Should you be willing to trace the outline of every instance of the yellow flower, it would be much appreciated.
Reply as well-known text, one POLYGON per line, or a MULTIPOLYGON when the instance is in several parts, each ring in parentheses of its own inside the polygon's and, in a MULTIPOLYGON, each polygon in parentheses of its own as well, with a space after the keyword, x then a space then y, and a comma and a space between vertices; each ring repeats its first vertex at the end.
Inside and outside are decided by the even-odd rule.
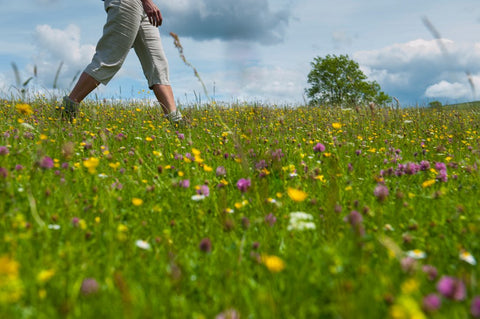
POLYGON ((333 123, 332 122, 332 127, 335 129, 340 129, 342 126, 342 124, 337 122, 333 123))
POLYGON ((48 270, 43 270, 38 273, 37 277, 37 281, 41 283, 45 283, 51 279, 55 274, 55 270, 54 269, 50 269, 48 270))
POLYGON ((115 162, 117 163, 110 163, 109 165, 112 169, 117 170, 120 165, 121 165, 120 162, 115 162))
POLYGON ((132 200, 132 204, 135 206, 141 206, 143 204, 143 200, 139 198, 133 198, 132 200))
POLYGON ((117 228, 117 231, 120 233, 124 233, 128 231, 128 227, 127 226, 123 224, 119 224, 117 228))
POLYGON ((99 164, 99 159, 93 157, 83 161, 83 166, 87 168, 90 174, 94 174, 96 171, 96 169, 99 164))
POLYGON ((280 258, 276 256, 270 255, 262 255, 261 259, 262 263, 266 266, 269 271, 276 273, 280 272, 285 269, 285 264, 283 260, 280 258))
POLYGON ((0 259, 0 304, 17 302, 22 297, 24 289, 23 284, 20 278, 18 273, 19 265, 16 261, 6 256, 2 256, 0 259))
POLYGON ((1 258, 0 256, 0 277, 7 277, 13 279, 18 277, 18 273, 19 263, 14 260, 13 260, 6 256, 2 256, 1 258))
POLYGON ((213 168, 205 164, 204 167, 203 166, 205 172, 209 172, 213 171, 213 168))
POLYGON ((304 191, 292 188, 288 188, 287 192, 289 197, 294 201, 299 202, 300 202, 304 201, 307 197, 308 195, 304 191))
POLYGON ((18 104, 15 106, 18 113, 25 115, 29 115, 33 114, 33 111, 30 105, 28 104, 18 104))
POLYGON ((193 155, 196 157, 200 155, 202 153, 197 149, 193 148, 192 151, 193 155))
POLYGON ((435 185, 435 179, 430 179, 432 180, 428 180, 422 183, 422 188, 426 188, 432 186, 434 183, 435 185))

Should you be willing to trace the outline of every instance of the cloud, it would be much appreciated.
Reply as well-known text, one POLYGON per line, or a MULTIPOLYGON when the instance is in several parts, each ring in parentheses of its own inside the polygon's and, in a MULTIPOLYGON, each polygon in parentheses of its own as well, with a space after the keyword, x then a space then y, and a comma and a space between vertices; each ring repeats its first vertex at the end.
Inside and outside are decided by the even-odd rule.
POLYGON ((396 44, 377 50, 356 52, 352 57, 358 62, 369 79, 377 81, 385 92, 400 99, 404 103, 416 103, 423 99, 442 98, 454 100, 470 100, 476 98, 473 94, 468 78, 467 73, 474 75, 480 74, 480 44, 462 44, 446 39, 442 39, 442 45, 446 48, 447 54, 441 49, 437 40, 426 40, 420 39, 408 42, 396 44))
POLYGON ((52 28, 50 25, 37 25, 34 35, 37 54, 35 58, 40 82, 45 85, 53 84, 56 72, 62 62, 64 63, 61 70, 61 82, 71 82, 73 78, 79 71, 83 70, 90 61, 95 51, 94 45, 82 45, 80 42, 80 28, 74 25, 70 25, 64 30, 52 28))
POLYGON ((284 36, 285 30, 291 18, 288 10, 284 9, 274 11, 270 8, 268 0, 179 0, 165 2, 161 8, 164 18, 165 28, 182 36, 191 37, 198 40, 216 39, 254 41, 263 44, 273 44, 281 42, 284 36))

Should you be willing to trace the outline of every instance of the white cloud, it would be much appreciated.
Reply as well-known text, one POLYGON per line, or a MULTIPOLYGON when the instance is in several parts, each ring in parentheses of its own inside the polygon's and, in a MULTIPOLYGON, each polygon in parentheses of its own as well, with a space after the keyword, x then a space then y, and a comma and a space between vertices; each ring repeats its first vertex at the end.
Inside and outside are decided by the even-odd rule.
POLYGON ((426 98, 465 99, 469 100, 474 98, 468 79, 467 73, 480 74, 480 43, 457 43, 449 39, 431 40, 418 39, 404 43, 399 43, 377 50, 355 52, 353 57, 362 67, 362 69, 369 78, 378 82, 386 93, 397 97, 402 101, 412 101, 412 99, 426 98))
POLYGON ((38 68, 38 75, 40 83, 48 86, 52 84, 57 70, 61 62, 64 63, 61 70, 60 83, 70 82, 77 73, 85 68, 90 61, 95 51, 95 46, 87 44, 81 44, 80 39, 80 28, 74 25, 70 25, 64 30, 52 28, 50 25, 37 25, 34 35, 35 39, 35 44, 37 48, 36 64, 38 68))

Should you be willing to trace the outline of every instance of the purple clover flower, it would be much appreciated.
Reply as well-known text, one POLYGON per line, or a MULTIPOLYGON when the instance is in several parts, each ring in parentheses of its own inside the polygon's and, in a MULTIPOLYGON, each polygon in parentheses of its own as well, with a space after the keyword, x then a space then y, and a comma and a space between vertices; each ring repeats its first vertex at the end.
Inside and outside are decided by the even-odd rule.
POLYGON ((313 151, 316 153, 324 152, 325 151, 325 147, 322 143, 318 143, 314 146, 313 151))
POLYGON ((47 156, 44 156, 40 161, 39 166, 43 169, 50 169, 54 167, 54 163, 53 159, 47 156))
POLYGON ((470 310, 471 314, 474 318, 480 318, 480 296, 477 296, 472 299, 470 310))
POLYGON ((441 297, 436 294, 429 294, 423 298, 423 303, 422 303, 424 311, 431 313, 436 311, 440 308, 441 304, 441 297))
POLYGON ((443 276, 437 284, 437 289, 440 294, 449 299, 460 301, 465 299, 466 295, 466 289, 464 283, 459 279, 448 276, 443 276))
POLYGON ((236 185, 239 190, 243 193, 247 192, 251 185, 251 181, 252 180, 248 179, 241 178, 237 183, 236 185))

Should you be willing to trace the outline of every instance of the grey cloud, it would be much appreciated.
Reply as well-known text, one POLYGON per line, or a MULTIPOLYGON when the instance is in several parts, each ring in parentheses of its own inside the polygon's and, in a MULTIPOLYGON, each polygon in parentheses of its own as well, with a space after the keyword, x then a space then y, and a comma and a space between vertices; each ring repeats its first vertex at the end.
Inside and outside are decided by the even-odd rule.
POLYGON ((161 8, 165 23, 164 27, 169 32, 174 32, 181 36, 190 37, 199 40, 219 39, 226 40, 234 40, 253 41, 265 44, 274 44, 282 41, 287 26, 291 17, 289 11, 285 9, 274 11, 270 8, 268 0, 205 0, 197 1, 185 0, 179 4, 171 4, 165 3, 161 8))

